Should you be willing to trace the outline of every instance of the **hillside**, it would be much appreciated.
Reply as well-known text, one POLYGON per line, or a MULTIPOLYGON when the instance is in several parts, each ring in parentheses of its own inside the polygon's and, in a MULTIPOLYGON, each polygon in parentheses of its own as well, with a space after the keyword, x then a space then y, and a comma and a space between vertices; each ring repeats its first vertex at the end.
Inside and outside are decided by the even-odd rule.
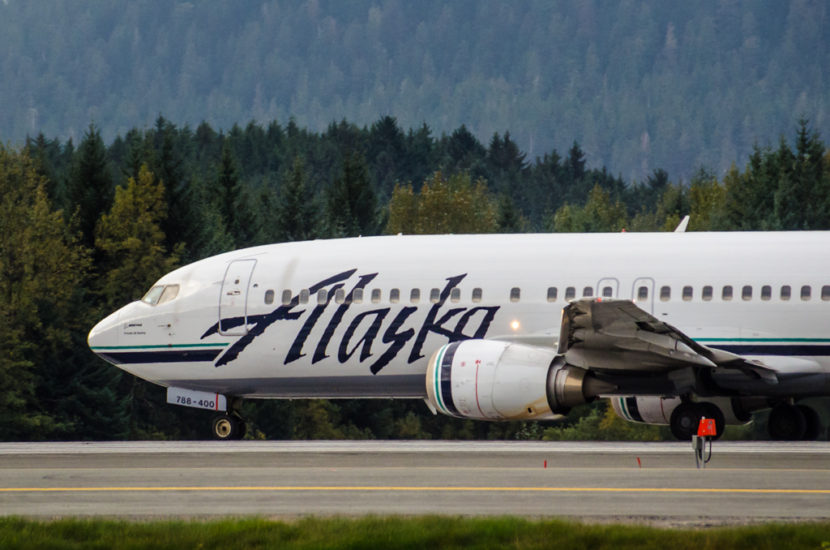
POLYGON ((721 175, 733 163, 744 166, 754 143, 776 145, 775 136, 792 134, 800 117, 807 117, 817 131, 830 136, 830 94, 826 77, 830 64, 828 4, 821 0, 768 1, 722 0, 682 3, 637 0, 565 2, 532 1, 516 3, 485 1, 278 2, 33 2, 2 0, 0 7, 0 140, 17 144, 38 133, 78 142, 92 120, 108 141, 136 126, 150 128, 159 114, 179 125, 197 126, 203 120, 226 131, 237 121, 289 121, 317 132, 342 119, 368 126, 384 115, 394 116, 405 130, 427 124, 435 134, 450 133, 464 123, 484 144, 496 133, 508 131, 530 160, 555 148, 563 152, 578 140, 591 167, 603 167, 627 180, 641 180, 660 167, 674 180, 687 179, 702 165, 721 175))

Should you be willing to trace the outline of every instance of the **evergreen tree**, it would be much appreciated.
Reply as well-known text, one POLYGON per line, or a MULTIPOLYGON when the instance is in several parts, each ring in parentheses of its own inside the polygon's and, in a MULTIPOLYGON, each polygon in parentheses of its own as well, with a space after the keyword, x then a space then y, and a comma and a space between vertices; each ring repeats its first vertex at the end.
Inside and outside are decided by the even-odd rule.
POLYGON ((382 117, 372 125, 369 135, 369 144, 368 155, 371 160, 371 164, 377 188, 381 193, 388 194, 391 190, 395 182, 401 178, 401 166, 404 162, 405 139, 403 133, 398 126, 395 118, 387 115, 382 117))
POLYGON ((164 246, 165 236, 161 227, 167 216, 167 206, 164 200, 164 185, 156 179, 145 164, 140 170, 138 179, 129 178, 126 187, 117 187, 112 209, 102 216, 96 234, 96 245, 102 252, 105 269, 102 279, 102 292, 108 306, 113 309, 141 297, 160 276, 172 270, 179 261, 180 246, 169 256, 164 246))
POLYGON ((365 158, 356 152, 348 152, 344 158, 340 175, 335 179, 329 191, 326 209, 326 220, 329 225, 329 236, 347 236, 370 235, 375 234, 377 230, 377 199, 370 183, 365 158))
POLYGON ((0 424, 0 439, 42 439, 55 436, 70 419, 60 418, 52 400, 35 399, 38 385, 51 374, 52 367, 78 351, 71 346, 80 344, 71 334, 89 318, 80 309, 84 304, 75 298, 82 288, 90 264, 86 254, 66 225, 60 212, 52 210, 46 191, 46 184, 35 163, 27 154, 11 151, 0 145, 0 424))
MULTIPOLYGON (((114 191, 114 186, 108 163, 106 150, 99 131, 94 124, 90 124, 76 153, 69 183, 69 200, 78 215, 78 226, 82 235, 82 242, 89 247, 93 246, 95 238, 95 226, 102 213, 106 211, 111 205, 114 191)), ((67 215, 75 213, 71 211, 67 215)))
POLYGON ((273 233, 276 241, 297 241, 315 238, 317 219, 316 221, 317 208, 306 188, 306 177, 302 161, 298 156, 294 160, 291 172, 283 177, 283 182, 280 187, 279 200, 276 205, 276 214, 274 222, 273 233))
POLYGON ((225 140, 222 149, 220 162, 217 169, 215 191, 216 203, 225 227, 239 244, 245 240, 242 234, 239 217, 237 213, 240 202, 241 186, 238 174, 236 161, 229 142, 225 140))
POLYGON ((811 132, 807 120, 801 119, 797 133, 795 154, 790 150, 782 139, 777 157, 778 179, 778 188, 775 194, 775 212, 778 224, 781 229, 825 229, 830 227, 830 204, 828 183, 824 158, 825 148, 817 133, 811 132))

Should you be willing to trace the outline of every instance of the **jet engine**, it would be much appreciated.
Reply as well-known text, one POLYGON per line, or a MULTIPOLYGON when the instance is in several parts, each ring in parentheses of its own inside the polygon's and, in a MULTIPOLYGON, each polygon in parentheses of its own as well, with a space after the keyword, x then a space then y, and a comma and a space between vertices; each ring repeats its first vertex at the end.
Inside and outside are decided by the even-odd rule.
POLYGON ((438 349, 429 360, 426 379, 427 400, 431 407, 450 416, 483 420, 546 420, 567 412, 573 406, 590 401, 598 394, 586 377, 587 371, 566 364, 565 360, 552 349, 492 340, 466 340, 448 344, 438 349))

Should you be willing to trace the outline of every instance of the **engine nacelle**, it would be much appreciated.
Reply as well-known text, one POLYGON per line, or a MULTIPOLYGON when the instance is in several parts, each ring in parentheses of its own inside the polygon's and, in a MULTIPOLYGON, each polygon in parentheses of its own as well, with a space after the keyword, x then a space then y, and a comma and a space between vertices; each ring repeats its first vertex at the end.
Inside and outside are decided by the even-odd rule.
MULTIPOLYGON (((680 397, 671 397, 667 398, 656 396, 615 396, 610 398, 612 408, 618 416, 628 421, 658 425, 669 425, 672 413, 681 402, 680 397)), ((751 420, 751 411, 755 409, 749 401, 745 402, 739 398, 719 397, 712 397, 698 402, 710 403, 718 407, 723 414, 725 425, 740 425, 745 424, 751 420)))
POLYGON ((438 411, 451 416, 484 420, 538 420, 551 419, 574 406, 588 401, 583 392, 583 382, 587 371, 566 365, 564 359, 552 349, 492 340, 466 340, 446 345, 438 349, 429 360, 426 379, 428 402, 438 411))

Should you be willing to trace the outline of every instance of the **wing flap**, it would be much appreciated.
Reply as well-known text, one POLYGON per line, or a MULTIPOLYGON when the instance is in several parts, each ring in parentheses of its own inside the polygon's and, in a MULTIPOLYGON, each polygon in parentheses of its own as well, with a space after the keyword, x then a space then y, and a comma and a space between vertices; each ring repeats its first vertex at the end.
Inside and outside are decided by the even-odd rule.
POLYGON ((692 367, 719 367, 736 369, 753 375, 770 383, 777 383, 775 372, 758 361, 749 360, 741 356, 697 343, 682 332, 639 308, 632 301, 596 298, 573 301, 564 308, 560 330, 559 351, 570 364, 581 367, 609 371, 669 371, 692 367))

